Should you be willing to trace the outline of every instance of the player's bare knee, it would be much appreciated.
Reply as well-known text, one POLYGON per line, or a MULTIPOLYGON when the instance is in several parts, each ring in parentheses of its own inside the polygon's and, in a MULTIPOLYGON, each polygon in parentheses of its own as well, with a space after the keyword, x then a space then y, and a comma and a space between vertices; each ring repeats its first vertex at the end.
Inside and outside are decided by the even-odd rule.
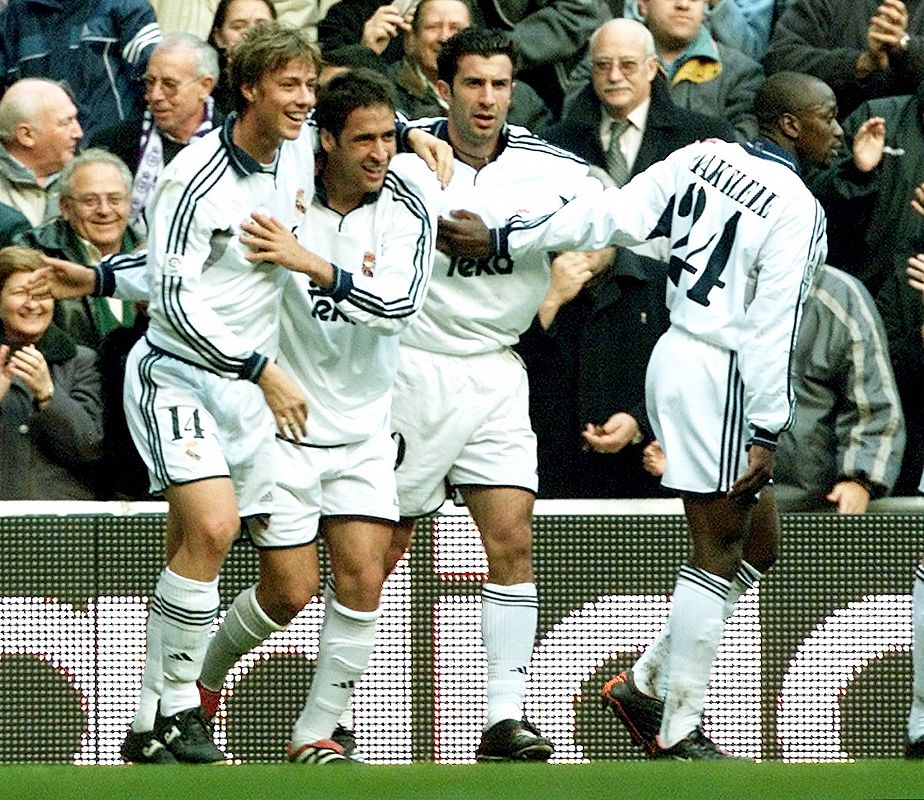
POLYGON ((483 540, 491 574, 495 577, 503 575, 505 579, 496 582, 508 584, 532 580, 532 530, 528 524, 503 528, 491 529, 483 534, 483 540))
POLYGON ((306 579, 299 581, 263 582, 259 585, 257 592, 257 599, 264 612, 275 622, 280 625, 288 625, 318 593, 319 588, 317 579, 306 579))
POLYGON ((392 538, 385 555, 384 570, 386 577, 391 574, 397 565, 409 550, 411 546, 416 519, 402 519, 393 529, 392 538))
POLYGON ((195 531, 190 531, 184 538, 184 546, 192 552, 196 553, 199 557, 211 560, 223 560, 240 530, 240 521, 236 516, 228 514, 218 514, 199 519, 195 531))
POLYGON ((368 563, 360 565, 355 565, 347 572, 335 572, 336 591, 338 601, 346 607, 362 611, 368 611, 375 610, 379 605, 382 586, 386 576, 381 564, 368 563))

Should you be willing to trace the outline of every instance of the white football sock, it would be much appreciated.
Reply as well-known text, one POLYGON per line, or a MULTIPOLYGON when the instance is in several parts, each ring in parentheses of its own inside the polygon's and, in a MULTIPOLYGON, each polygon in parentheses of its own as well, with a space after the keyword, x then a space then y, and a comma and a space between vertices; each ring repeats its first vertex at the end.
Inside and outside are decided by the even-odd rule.
POLYGON ((130 726, 133 731, 140 733, 152 731, 163 687, 163 669, 161 651, 162 619, 159 613, 153 610, 151 601, 149 602, 146 626, 146 657, 142 681, 139 704, 130 726))
POLYGON ((713 663, 723 635, 726 598, 731 588, 730 582, 721 577, 687 565, 682 567, 678 576, 669 624, 671 632, 668 666, 668 683, 660 735, 662 747, 669 748, 690 733, 701 724, 703 705, 713 663))
POLYGON ((523 714, 523 704, 528 668, 535 642, 538 613, 538 603, 535 583, 504 585, 485 583, 482 588, 482 636, 487 658, 487 712, 485 730, 505 719, 521 720, 523 714))
POLYGON ((915 577, 912 595, 912 635, 913 639, 912 650, 913 680, 912 702, 908 722, 908 734, 910 742, 916 741, 924 736, 924 565, 918 565, 915 572, 915 577))
POLYGON ((210 630, 219 608, 218 578, 207 583, 180 576, 166 568, 159 579, 151 605, 161 616, 161 651, 164 679, 159 709, 163 716, 171 716, 181 711, 200 706, 199 693, 196 684, 208 644, 210 630))
POLYGON ((349 609, 332 598, 326 611, 319 642, 319 652, 309 695, 301 713, 294 726, 291 744, 295 748, 321 740, 329 739, 341 716, 350 703, 353 691, 367 666, 374 645, 376 626, 381 610, 363 612, 349 609))
POLYGON ((213 691, 220 691, 228 673, 242 656, 263 642, 274 632, 284 630, 285 626, 279 625, 270 618, 260 606, 256 594, 257 585, 254 585, 240 592, 231 605, 217 633, 210 641, 202 668, 200 680, 205 687, 213 691))
MULTIPOLYGON (((334 576, 332 574, 327 577, 324 584, 323 595, 325 606, 325 612, 324 619, 322 623, 322 631, 332 607, 331 601, 336 598, 336 584, 334 576)), ((354 720, 351 695, 351 701, 340 716, 337 724, 349 730, 354 730, 354 720)))
MULTIPOLYGON (((663 698, 667 690, 668 673, 665 669, 669 652, 670 629, 666 624, 655 640, 632 667, 633 680, 640 691, 656 697, 663 698)), ((732 582, 726 599, 724 612, 726 621, 732 616, 737 600, 762 578, 763 574, 743 560, 741 566, 732 582)))

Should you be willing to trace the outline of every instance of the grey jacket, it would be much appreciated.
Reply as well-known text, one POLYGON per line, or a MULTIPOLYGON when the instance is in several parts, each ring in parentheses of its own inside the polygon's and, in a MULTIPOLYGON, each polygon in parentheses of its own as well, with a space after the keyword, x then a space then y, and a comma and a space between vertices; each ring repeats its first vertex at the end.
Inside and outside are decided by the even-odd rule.
POLYGON ((776 495, 781 510, 798 511, 831 509, 824 496, 841 480, 857 479, 871 488, 874 499, 890 492, 898 476, 905 445, 905 423, 890 361, 884 326, 871 296, 855 278, 826 264, 817 271, 805 305, 794 358, 793 368, 796 397, 796 418, 794 427, 779 436, 775 470, 776 495))
POLYGON ((721 70, 713 77, 709 77, 709 65, 700 59, 689 60, 676 74, 671 83, 671 94, 673 102, 680 107, 725 120, 735 128, 738 134, 738 140, 744 142, 753 140, 758 135, 758 125, 753 110, 754 95, 764 80, 763 70, 757 62, 734 48, 716 42, 721 70))
POLYGON ((59 213, 57 192, 55 188, 56 176, 49 180, 44 187, 39 185, 33 172, 25 167, 12 157, 2 143, 0 143, 0 201, 23 214, 34 227, 55 216, 59 213))
POLYGON ((101 398, 101 380, 96 354, 88 348, 76 345, 65 333, 52 325, 37 344, 48 362, 54 385, 54 396, 41 412, 36 409, 32 392, 16 379, 0 404, 0 500, 96 500, 94 470, 102 454, 103 432, 103 414, 101 398))

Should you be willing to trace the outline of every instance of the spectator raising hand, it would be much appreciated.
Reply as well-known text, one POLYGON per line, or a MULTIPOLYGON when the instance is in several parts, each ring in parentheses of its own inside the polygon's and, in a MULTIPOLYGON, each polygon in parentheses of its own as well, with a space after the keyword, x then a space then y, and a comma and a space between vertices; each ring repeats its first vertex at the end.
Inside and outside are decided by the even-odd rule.
MULTIPOLYGON (((410 31, 410 22, 402 13, 397 4, 380 6, 364 24, 361 43, 380 56, 391 41, 402 32, 410 31)), ((399 4, 406 6, 407 2, 399 4)))

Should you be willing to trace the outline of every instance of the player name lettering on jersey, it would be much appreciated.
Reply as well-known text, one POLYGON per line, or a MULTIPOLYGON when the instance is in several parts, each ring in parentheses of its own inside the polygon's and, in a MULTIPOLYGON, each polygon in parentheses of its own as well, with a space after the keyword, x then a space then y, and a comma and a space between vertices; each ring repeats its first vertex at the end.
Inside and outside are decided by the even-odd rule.
POLYGON ((727 196, 762 218, 767 218, 772 204, 777 199, 777 195, 765 186, 720 157, 716 155, 702 154, 690 166, 692 172, 727 196))
POLYGON ((464 258, 455 256, 451 258, 447 276, 458 275, 462 277, 476 277, 482 275, 508 275, 512 273, 514 264, 512 260, 502 256, 493 255, 488 257, 478 258, 464 258))

